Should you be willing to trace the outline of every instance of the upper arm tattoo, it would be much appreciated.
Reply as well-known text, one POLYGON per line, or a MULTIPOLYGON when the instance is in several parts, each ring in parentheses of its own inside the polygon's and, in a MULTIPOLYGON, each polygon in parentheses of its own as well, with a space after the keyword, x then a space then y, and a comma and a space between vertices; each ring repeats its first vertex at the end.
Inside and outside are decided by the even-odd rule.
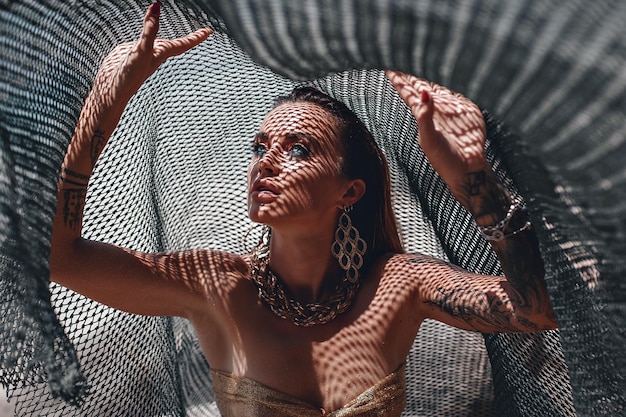
POLYGON ((455 319, 463 321, 469 327, 481 331, 492 328, 500 332, 507 331, 534 331, 539 330, 537 326, 522 316, 515 314, 511 298, 504 298, 488 292, 483 292, 471 286, 465 285, 449 289, 442 287, 435 288, 435 297, 431 300, 427 300, 426 304, 434 305, 444 311, 455 319))
MULTIPOLYGON (((539 330, 538 326, 516 312, 516 306, 522 303, 517 292, 512 287, 505 291, 506 283, 502 278, 499 289, 494 282, 483 285, 468 276, 468 272, 457 266, 435 259, 431 259, 419 256, 411 259, 411 263, 419 263, 425 268, 422 273, 429 276, 424 289, 426 295, 423 301, 426 305, 444 312, 453 319, 465 323, 462 327, 482 331, 507 331, 514 332, 539 330)), ((476 280, 482 279, 477 275, 476 280)))

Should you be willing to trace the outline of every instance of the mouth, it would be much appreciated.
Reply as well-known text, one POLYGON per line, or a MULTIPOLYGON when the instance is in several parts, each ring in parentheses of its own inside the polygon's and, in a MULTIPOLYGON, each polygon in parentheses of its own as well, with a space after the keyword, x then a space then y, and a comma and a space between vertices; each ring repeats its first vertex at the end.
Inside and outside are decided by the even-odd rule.
POLYGON ((263 180, 259 180, 254 183, 250 194, 251 198, 257 200, 262 203, 272 201, 276 199, 280 193, 276 187, 271 184, 263 180))
POLYGON ((279 192, 277 188, 267 181, 262 180, 258 180, 256 181, 255 181, 252 188, 252 192, 267 192, 275 194, 279 194, 279 192))

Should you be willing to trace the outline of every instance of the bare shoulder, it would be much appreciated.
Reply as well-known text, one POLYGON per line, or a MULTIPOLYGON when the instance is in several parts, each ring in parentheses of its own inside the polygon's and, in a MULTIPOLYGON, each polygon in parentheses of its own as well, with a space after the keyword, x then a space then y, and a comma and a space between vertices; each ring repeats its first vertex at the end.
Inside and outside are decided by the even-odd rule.
POLYGON ((187 249, 179 251, 172 251, 150 254, 128 251, 140 264, 142 268, 136 268, 135 277, 145 275, 146 279, 142 280, 143 284, 134 286, 145 292, 145 288, 154 288, 151 295, 154 304, 167 299, 166 305, 172 306, 179 305, 174 314, 166 315, 181 315, 178 310, 183 311, 184 316, 213 311, 221 305, 224 298, 235 286, 237 282, 250 275, 248 263, 243 256, 229 252, 207 249, 187 249))
POLYGON ((388 256, 383 269, 383 275, 385 279, 397 281, 406 281, 404 280, 416 281, 416 274, 423 274, 427 275, 443 268, 448 269, 462 271, 461 268, 445 261, 431 256, 418 253, 402 253, 398 254, 393 254, 388 256))
POLYGON ((444 260, 418 253, 401 253, 399 254, 391 254, 382 260, 381 275, 380 284, 381 288, 389 287, 394 289, 395 292, 401 291, 411 296, 416 299, 423 298, 424 289, 435 285, 438 278, 442 276, 462 276, 468 272, 459 267, 444 260))
POLYGON ((205 294, 212 295, 223 296, 238 280, 250 277, 250 269, 248 256, 222 251, 202 249, 192 249, 179 252, 166 254, 171 261, 173 270, 167 271, 171 274, 180 274, 180 279, 187 279, 197 285, 196 289, 205 294))
POLYGON ((445 262, 426 255, 414 253, 397 253, 395 254, 389 254, 381 258, 374 269, 380 271, 380 280, 379 284, 380 290, 391 289, 396 293, 402 292, 408 295, 418 295, 416 293, 422 284, 423 280, 427 279, 434 269, 441 265, 445 264, 445 262))

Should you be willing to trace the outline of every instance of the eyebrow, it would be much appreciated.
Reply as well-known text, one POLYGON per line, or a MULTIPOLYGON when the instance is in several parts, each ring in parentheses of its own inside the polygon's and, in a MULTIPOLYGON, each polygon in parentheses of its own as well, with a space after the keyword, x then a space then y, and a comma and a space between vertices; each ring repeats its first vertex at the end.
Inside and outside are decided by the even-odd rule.
MULTIPOLYGON (((307 142, 317 144, 319 141, 315 136, 308 134, 300 132, 291 132, 283 137, 289 142, 294 142, 298 140, 305 139, 307 142)), ((259 131, 255 136, 254 140, 265 140, 269 139, 269 135, 263 131, 259 131)))
POLYGON ((254 141, 261 140, 265 140, 269 138, 267 134, 264 132, 258 132, 255 134, 254 141))

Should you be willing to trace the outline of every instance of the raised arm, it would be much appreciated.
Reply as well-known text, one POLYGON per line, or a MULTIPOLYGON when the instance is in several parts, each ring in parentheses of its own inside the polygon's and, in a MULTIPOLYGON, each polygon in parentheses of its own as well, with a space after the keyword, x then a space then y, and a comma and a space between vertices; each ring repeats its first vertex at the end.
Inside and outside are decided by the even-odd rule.
POLYGON ((472 215, 483 237, 488 240, 497 255, 506 278, 477 275, 430 260, 419 259, 419 263, 428 263, 429 267, 423 271, 431 271, 424 280, 420 294, 429 316, 460 327, 483 331, 530 331, 556 327, 556 322, 544 281, 544 269, 536 235, 523 208, 515 201, 496 177, 485 157, 485 123, 480 109, 466 97, 408 74, 387 71, 387 75, 418 121, 419 143, 430 162, 456 198, 472 215))
POLYGON ((145 16, 141 36, 138 41, 119 45, 105 58, 95 78, 93 87, 83 107, 78 123, 63 164, 61 179, 68 179, 82 185, 90 176, 97 159, 117 125, 125 108, 129 101, 147 79, 169 58, 183 53, 205 40, 212 32, 208 29, 201 29, 187 36, 172 40, 156 39, 159 23, 160 3, 152 3, 145 16))
POLYGON ((182 38, 171 40, 156 39, 159 26, 160 3, 153 3, 145 15, 141 37, 138 41, 119 45, 105 58, 96 76, 93 87, 85 103, 62 165, 58 185, 57 209, 53 226, 50 263, 51 279, 93 299, 117 308, 141 314, 168 315, 187 315, 186 306, 191 307, 199 294, 191 279, 191 275, 201 273, 200 260, 208 260, 199 253, 188 252, 176 254, 147 255, 81 238, 83 211, 88 182, 97 159, 117 125, 127 104, 143 83, 167 58, 180 54, 197 45, 209 36, 211 30, 203 29, 182 38))

